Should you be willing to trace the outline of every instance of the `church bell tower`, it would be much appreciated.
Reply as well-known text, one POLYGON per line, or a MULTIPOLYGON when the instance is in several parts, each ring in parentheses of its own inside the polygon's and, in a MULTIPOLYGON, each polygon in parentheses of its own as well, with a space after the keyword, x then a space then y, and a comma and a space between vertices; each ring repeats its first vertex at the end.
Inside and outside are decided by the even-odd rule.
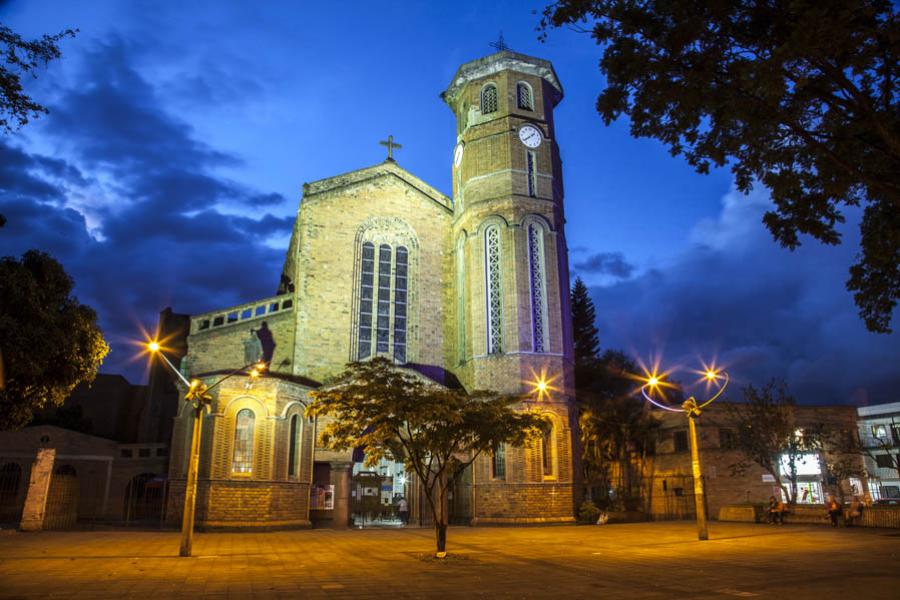
POLYGON ((536 447, 503 450, 474 465, 474 522, 548 520, 567 520, 573 511, 576 465, 572 327, 569 300, 569 276, 563 212, 563 190, 560 155, 552 111, 563 97, 563 89, 549 61, 505 50, 461 65, 442 97, 457 117, 457 141, 453 155, 453 294, 446 348, 446 363, 467 389, 490 389, 506 393, 527 393, 526 407, 545 413, 554 426, 536 447), (501 517, 496 498, 506 498, 501 517), (556 506, 549 509, 547 497, 553 497, 556 506))

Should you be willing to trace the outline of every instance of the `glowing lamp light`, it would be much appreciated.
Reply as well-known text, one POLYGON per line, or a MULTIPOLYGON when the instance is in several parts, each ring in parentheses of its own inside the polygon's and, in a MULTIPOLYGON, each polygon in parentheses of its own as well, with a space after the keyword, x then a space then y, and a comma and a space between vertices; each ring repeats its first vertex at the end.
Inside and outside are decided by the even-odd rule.
POLYGON ((543 380, 541 380, 537 382, 536 388, 540 394, 546 393, 548 386, 547 382, 543 380))
POLYGON ((249 373, 250 377, 255 378, 259 377, 260 373, 258 369, 257 368, 253 368, 249 373))
POLYGON ((159 351, 160 350, 160 346, 158 342, 154 340, 155 341, 148 342, 147 347, 149 351, 154 353, 159 351))
POLYGON ((655 376, 650 376, 647 381, 647 385, 651 387, 655 387, 660 384, 659 383, 659 379, 655 376))
POLYGON ((707 370, 705 374, 705 378, 710 381, 717 379, 718 375, 714 370, 710 369, 708 370, 707 370))

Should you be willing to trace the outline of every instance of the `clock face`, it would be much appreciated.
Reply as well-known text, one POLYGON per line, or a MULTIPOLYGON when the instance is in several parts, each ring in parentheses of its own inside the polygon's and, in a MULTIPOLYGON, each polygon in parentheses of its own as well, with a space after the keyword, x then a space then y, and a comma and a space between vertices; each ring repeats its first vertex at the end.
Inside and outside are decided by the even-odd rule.
POLYGON ((518 134, 521 142, 529 148, 536 148, 541 144, 543 136, 537 128, 531 125, 524 125, 519 129, 518 134))
POLYGON ((454 153, 454 157, 453 161, 454 167, 459 167, 463 156, 464 145, 461 141, 455 148, 454 153))

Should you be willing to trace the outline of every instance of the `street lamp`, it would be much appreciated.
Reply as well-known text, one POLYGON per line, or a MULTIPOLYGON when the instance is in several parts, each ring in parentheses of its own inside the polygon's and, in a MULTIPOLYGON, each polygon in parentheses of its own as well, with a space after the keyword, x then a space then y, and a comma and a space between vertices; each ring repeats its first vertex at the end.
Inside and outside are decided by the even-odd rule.
POLYGON ((707 519, 697 431, 697 421, 703 409, 721 396, 730 381, 727 373, 712 366, 704 366, 703 378, 708 385, 718 385, 718 390, 708 399, 700 403, 693 395, 683 402, 680 408, 676 408, 656 400, 652 396, 654 391, 658 391, 661 386, 673 386, 662 380, 662 375, 657 375, 655 371, 644 378, 645 383, 641 386, 641 392, 645 399, 655 406, 667 411, 684 413, 688 417, 696 516, 699 540, 708 540, 707 519))
POLYGON ((166 357, 158 341, 152 340, 146 344, 146 348, 152 355, 158 355, 187 388, 184 400, 191 404, 193 412, 193 422, 190 455, 187 474, 181 534, 180 557, 191 557, 194 526, 202 423, 202 413, 210 408, 212 400, 211 390, 229 378, 239 373, 244 373, 251 369, 248 374, 253 379, 258 378, 268 365, 263 361, 251 363, 233 371, 208 387, 199 378, 188 381, 180 371, 166 357))

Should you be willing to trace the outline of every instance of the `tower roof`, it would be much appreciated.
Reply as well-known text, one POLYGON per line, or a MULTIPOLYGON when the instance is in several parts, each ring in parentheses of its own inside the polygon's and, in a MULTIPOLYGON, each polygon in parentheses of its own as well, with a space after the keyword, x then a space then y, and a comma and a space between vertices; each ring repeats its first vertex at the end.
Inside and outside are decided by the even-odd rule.
POLYGON ((449 105, 453 105, 461 91, 469 81, 506 70, 516 71, 541 77, 549 83, 559 92, 554 104, 563 98, 563 89, 556 73, 551 63, 544 59, 537 58, 507 50, 498 52, 463 64, 459 67, 447 89, 441 93, 441 98, 449 105))

